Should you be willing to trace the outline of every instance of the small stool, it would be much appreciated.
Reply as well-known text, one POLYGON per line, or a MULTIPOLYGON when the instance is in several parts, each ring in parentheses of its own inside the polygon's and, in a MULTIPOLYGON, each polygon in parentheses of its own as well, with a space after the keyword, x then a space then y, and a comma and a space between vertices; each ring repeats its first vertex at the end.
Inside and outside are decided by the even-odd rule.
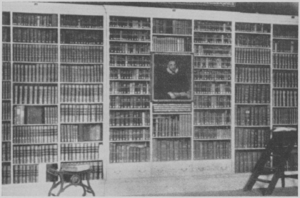
POLYGON ((48 169, 47 172, 55 176, 59 176, 59 181, 53 181, 52 187, 51 187, 49 191, 48 196, 58 196, 68 188, 68 187, 73 186, 80 186, 82 187, 84 192, 82 196, 86 196, 86 193, 90 193, 94 196, 96 195, 95 194, 91 186, 90 185, 89 179, 91 170, 89 165, 73 165, 71 166, 66 166, 62 167, 60 171, 59 171, 55 169, 48 169), (57 194, 52 193, 52 190, 59 186, 60 184, 60 188, 57 194), (87 185, 82 182, 84 177, 86 178, 87 184, 87 185), (69 184, 64 187, 65 182, 66 183, 70 183, 69 184), (71 180, 69 181, 64 181, 66 180, 71 180))

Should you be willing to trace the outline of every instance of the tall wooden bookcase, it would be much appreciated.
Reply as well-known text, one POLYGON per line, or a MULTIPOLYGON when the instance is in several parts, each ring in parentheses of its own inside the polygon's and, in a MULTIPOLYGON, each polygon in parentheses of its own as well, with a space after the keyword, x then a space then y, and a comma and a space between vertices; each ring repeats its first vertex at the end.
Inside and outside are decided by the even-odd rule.
MULTIPOLYGON (((55 179, 46 174, 47 167, 59 167, 71 163, 89 163, 93 168, 92 179, 130 178, 166 176, 181 176, 249 172, 264 148, 266 142, 270 137, 270 128, 277 126, 287 126, 298 127, 298 65, 298 17, 238 13, 230 12, 112 6, 99 6, 49 3, 5 3, 2 12, 3 46, 2 63, 2 183, 7 184, 45 182, 55 179), (153 54, 182 55, 191 57, 192 80, 191 101, 179 103, 166 102, 162 105, 152 100, 153 78, 153 54), (158 108, 170 108, 162 111, 158 108), (180 108, 186 109, 180 112, 180 108)), ((297 169, 295 161, 297 154, 296 149, 287 167, 287 171, 297 169)))

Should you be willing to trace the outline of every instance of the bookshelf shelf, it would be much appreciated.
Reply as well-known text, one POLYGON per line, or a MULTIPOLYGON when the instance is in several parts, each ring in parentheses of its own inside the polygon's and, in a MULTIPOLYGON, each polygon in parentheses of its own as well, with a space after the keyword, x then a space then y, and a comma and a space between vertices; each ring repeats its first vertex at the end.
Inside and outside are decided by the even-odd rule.
POLYGON ((193 81, 198 82, 231 82, 231 80, 217 80, 213 79, 209 80, 198 80, 196 79, 193 81))
POLYGON ((215 107, 211 108, 207 107, 208 108, 202 107, 204 108, 198 107, 194 107, 194 110, 229 110, 232 108, 228 107, 215 107))
POLYGON ((49 43, 45 42, 15 42, 14 40, 13 44, 19 44, 34 45, 47 45, 58 46, 58 45, 57 41, 56 43, 52 43, 48 42, 49 43))
POLYGON ((236 151, 247 150, 265 150, 264 146, 263 148, 235 148, 236 151))
POLYGON ((202 68, 194 67, 194 70, 231 70, 231 68, 202 68))
POLYGON ((298 55, 298 53, 292 52, 277 52, 273 51, 273 54, 285 54, 298 55))
POLYGON ((293 40, 297 41, 298 39, 299 38, 285 37, 273 37, 274 40, 293 40))
POLYGON ((196 42, 193 44, 198 45, 206 45, 221 46, 230 46, 233 44, 229 43, 202 43, 196 42))
POLYGON ((146 30, 150 31, 152 29, 150 28, 145 28, 147 27, 142 28, 132 27, 128 27, 114 26, 109 26, 110 29, 115 29, 130 30, 136 30, 137 31, 142 30, 146 30))
POLYGON ((228 124, 214 124, 210 125, 193 125, 196 127, 229 127, 232 125, 228 124))
POLYGON ((110 140, 110 143, 133 143, 131 142, 136 143, 134 142, 140 143, 138 142, 142 143, 145 142, 149 142, 152 140, 120 140, 118 141, 114 140, 110 140))
POLYGON ((273 89, 282 89, 287 90, 285 89, 294 90, 298 90, 298 88, 294 87, 273 87, 273 89))
POLYGON ((104 46, 103 45, 102 43, 98 44, 83 43, 79 43, 71 44, 61 43, 60 46, 81 46, 79 47, 86 46, 98 46, 96 47, 100 46, 104 46))
POLYGON ((258 106, 263 106, 270 105, 270 103, 235 103, 235 105, 248 106, 246 105, 255 106, 257 105, 258 106))
POLYGON ((273 71, 293 71, 297 72, 299 70, 295 69, 291 69, 287 68, 286 69, 280 68, 273 68, 273 71))
POLYGON ((103 27, 95 28, 89 28, 85 27, 87 28, 81 27, 71 27, 61 26, 60 29, 63 30, 102 30, 103 32, 103 27))
POLYGON ((56 30, 59 28, 56 26, 29 26, 19 25, 13 24, 12 27, 15 28, 19 28, 34 29, 49 29, 56 30))
POLYGON ((270 125, 237 125, 234 127, 243 128, 253 128, 251 127, 256 128, 264 128, 268 127, 269 129, 270 125))
POLYGON ((152 33, 153 36, 165 36, 180 37, 192 37, 192 34, 174 34, 160 33, 152 33))
POLYGON ((179 139, 183 138, 186 139, 189 138, 193 138, 190 136, 163 136, 155 137, 154 135, 153 139, 176 139, 181 138, 179 139))
POLYGON ((103 104, 103 102, 90 102, 86 101, 88 102, 60 102, 60 104, 75 104, 73 105, 80 104, 103 104))
POLYGON ((270 83, 266 83, 256 82, 235 82, 236 85, 240 84, 241 85, 270 85, 270 83))
POLYGON ((110 111, 130 111, 128 110, 132 111, 130 110, 135 111, 139 111, 144 110, 142 111, 148 110, 149 112, 149 108, 112 108, 111 106, 110 111))
POLYGON ((125 69, 148 69, 151 67, 147 66, 116 66, 110 65, 110 68, 114 68, 125 69))
POLYGON ((271 33, 261 32, 255 32, 241 31, 237 31, 234 33, 239 34, 251 34, 264 35, 271 35, 271 33))
POLYGON ((205 33, 220 34, 230 34, 233 32, 229 31, 212 31, 198 30, 195 29, 194 32, 201 33, 205 33))
POLYGON ((62 65, 103 65, 103 62, 61 62, 62 65))
POLYGON ((249 49, 247 48, 252 49, 252 48, 255 49, 266 49, 270 50, 271 49, 270 45, 269 47, 255 46, 247 46, 237 45, 235 46, 236 48, 249 49))
POLYGON ((13 81, 14 86, 15 85, 17 84, 24 85, 28 84, 37 85, 37 84, 40 85, 58 85, 58 82, 29 82, 25 81, 23 82, 17 81, 13 81))
POLYGON ((273 106, 273 108, 298 108, 298 106, 273 106))
POLYGON ((148 56, 151 54, 149 53, 110 53, 110 55, 119 55, 134 56, 148 56))
POLYGON ((152 41, 148 40, 120 40, 114 39, 116 40, 110 40, 110 42, 114 42, 129 43, 149 43, 152 41))
POLYGON ((57 124, 14 124, 14 126, 57 126, 57 124))
POLYGON ((113 128, 148 128, 151 126, 110 126, 111 130, 113 128))
POLYGON ((151 80, 149 79, 110 79, 110 81, 131 81, 135 82, 142 81, 146 81, 147 82, 151 80))
POLYGON ((234 64, 238 65, 252 65, 265 66, 270 66, 270 63, 245 63, 236 61, 237 62, 234 64))
POLYGON ((201 96, 204 95, 208 95, 215 96, 213 95, 220 96, 231 96, 231 94, 229 93, 196 93, 193 95, 199 96, 197 95, 201 96))
POLYGON ((110 94, 110 96, 150 96, 150 94, 110 94))
POLYGON ((195 139, 194 137, 194 141, 231 141, 231 139, 229 138, 224 138, 216 139, 210 138, 212 139, 195 139))
POLYGON ((61 124, 97 124, 104 123, 102 121, 92 122, 79 122, 73 121, 75 122, 61 122, 61 124))
POLYGON ((72 163, 77 162, 83 162, 81 161, 88 162, 103 161, 103 159, 86 159, 80 160, 74 159, 76 160, 61 160, 61 163, 72 162, 72 163))
POLYGON ((13 145, 56 145, 59 143, 55 142, 41 142, 37 143, 34 142, 30 143, 13 143, 13 145))
POLYGON ((231 55, 205 55, 195 54, 194 57, 214 57, 227 58, 231 58, 231 55))
POLYGON ((83 82, 78 81, 76 82, 60 82, 61 85, 78 85, 76 84, 81 85, 100 85, 104 83, 102 82, 85 82, 81 81, 83 82))

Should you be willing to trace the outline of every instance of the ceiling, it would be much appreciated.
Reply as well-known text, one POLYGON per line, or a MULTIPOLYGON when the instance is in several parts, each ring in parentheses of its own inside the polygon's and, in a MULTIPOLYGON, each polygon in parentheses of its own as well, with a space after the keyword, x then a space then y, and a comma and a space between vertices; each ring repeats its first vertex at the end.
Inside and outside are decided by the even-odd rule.
POLYGON ((298 2, 150 2, 128 2, 122 1, 118 2, 114 1, 113 2, 105 1, 82 2, 76 1, 78 2, 59 2, 62 3, 87 4, 98 5, 120 5, 129 6, 150 7, 173 8, 205 10, 214 10, 229 11, 251 13, 271 14, 284 15, 289 15, 298 16, 298 2))

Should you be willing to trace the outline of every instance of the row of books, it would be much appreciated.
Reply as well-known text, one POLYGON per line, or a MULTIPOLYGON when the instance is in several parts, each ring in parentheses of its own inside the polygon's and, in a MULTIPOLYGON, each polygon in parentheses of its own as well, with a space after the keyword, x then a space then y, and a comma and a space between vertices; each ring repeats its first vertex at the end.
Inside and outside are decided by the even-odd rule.
POLYGON ((150 124, 150 115, 149 111, 120 111, 122 112, 116 111, 111 111, 110 114, 110 126, 149 126, 150 124))
POLYGON ((294 109, 274 109, 273 112, 273 123, 276 124, 297 124, 298 122, 298 109, 296 108, 294 109))
POLYGON ((220 70, 195 70, 194 73, 194 80, 205 80, 210 81, 227 80, 231 80, 231 71, 229 70, 224 71, 220 70))
POLYGON ((2 123, 2 141, 7 141, 11 140, 11 123, 4 123, 6 122, 2 123))
POLYGON ((120 43, 112 42, 111 40, 110 45, 109 52, 112 53, 129 54, 150 54, 150 43, 120 43))
POLYGON ((2 81, 2 99, 11 99, 11 83, 9 80, 8 82, 4 81, 3 83, 2 81))
POLYGON ((231 131, 230 127, 195 127, 194 132, 194 139, 200 140, 213 139, 230 139, 231 137, 231 131))
POLYGON ((145 31, 127 30, 122 30, 110 29, 110 40, 130 41, 149 41, 150 43, 150 31, 145 31))
POLYGON ((222 68, 222 69, 226 68, 230 69, 231 67, 231 58, 222 58, 212 57, 214 58, 208 57, 194 57, 194 68, 210 68, 208 69, 214 68, 212 69, 222 68))
POLYGON ((130 28, 134 28, 149 29, 150 27, 150 18, 145 18, 127 17, 123 17, 111 16, 110 19, 110 27, 115 27, 130 28))
POLYGON ((258 150, 260 151, 254 150, 256 151, 237 151, 235 154, 235 171, 236 173, 251 172, 256 164, 262 153, 262 151, 258 150))
POLYGON ((182 137, 180 136, 186 137, 191 136, 192 132, 192 116, 189 114, 181 114, 179 115, 155 115, 153 118, 153 137, 182 137))
POLYGON ((60 157, 62 161, 74 161, 81 160, 79 161, 86 160, 96 160, 100 158, 100 152, 102 152, 102 149, 99 143, 95 142, 93 143, 74 143, 76 144, 69 143, 65 143, 61 144, 60 149, 61 156, 60 157))
POLYGON ((270 138, 270 129, 268 128, 236 128, 235 131, 235 148, 264 148, 268 142, 270 138))
POLYGON ((221 32, 231 32, 232 30, 231 25, 232 27, 231 22, 227 22, 209 21, 195 21, 195 25, 194 27, 195 31, 204 31, 221 32))
POLYGON ((11 46, 12 45, 3 43, 2 46, 2 61, 10 61, 11 57, 11 46))
POLYGON ((61 62, 66 63, 66 62, 85 63, 103 63, 103 46, 68 46, 64 45, 62 46, 61 47, 61 56, 60 58, 61 62))
POLYGON ((13 42, 35 43, 58 43, 58 36, 57 29, 39 29, 33 28, 35 29, 29 28, 14 28, 13 31, 13 42))
POLYGON ((101 141, 103 138, 103 134, 102 125, 98 124, 82 124, 76 125, 78 124, 74 124, 72 125, 61 125, 60 132, 61 134, 60 139, 61 137, 61 142, 74 142, 93 141, 101 141))
POLYGON ((14 104, 57 104, 58 102, 58 94, 57 85, 16 85, 15 83, 14 88, 14 104))
MULTIPOLYGON (((103 162, 101 161, 94 161, 90 162, 66 162, 62 163, 62 167, 65 167, 81 165, 89 165, 91 170, 91 172, 89 174, 89 179, 92 180, 102 179, 103 177, 103 162)), ((82 174, 83 178, 80 179, 85 180, 86 180, 86 174, 82 174)))
POLYGON ((10 184, 11 182, 11 165, 9 162, 8 164, 2 163, 2 182, 3 186, 5 184, 10 184))
POLYGON ((62 28, 60 36, 61 40, 59 41, 63 44, 86 44, 99 45, 103 45, 103 33, 102 31, 98 31, 92 30, 94 31, 88 30, 63 30, 62 28))
POLYGON ((238 34, 237 33, 235 42, 236 46, 240 46, 263 47, 270 48, 270 35, 261 35, 243 34, 238 34))
POLYGON ((57 142, 58 138, 58 130, 57 126, 14 126, 13 131, 13 142, 16 143, 52 143, 57 142))
POLYGON ((3 82, 5 80, 11 80, 11 67, 10 62, 2 62, 2 78, 3 82))
POLYGON ((102 102, 103 100, 103 86, 102 84, 92 85, 81 85, 76 84, 76 85, 63 84, 61 85, 60 94, 60 101, 63 102, 86 102, 84 103, 93 102, 102 102))
POLYGON ((195 111, 194 114, 194 125, 198 126, 213 125, 218 125, 216 126, 223 125, 230 125, 231 123, 231 114, 230 110, 202 110, 200 111, 195 111))
POLYGON ((13 68, 13 80, 16 82, 57 82, 58 80, 58 65, 54 63, 32 63, 28 64, 24 63, 14 63, 13 68))
POLYGON ((273 67, 276 69, 297 69, 298 67, 298 54, 273 54, 273 67))
POLYGON ((194 48, 194 50, 197 55, 212 56, 231 56, 231 46, 219 46, 201 45, 195 45, 194 48))
POLYGON ((13 60, 16 61, 36 62, 57 62, 58 60, 58 47, 55 45, 50 45, 42 44, 38 45, 28 44, 13 44, 13 60))
POLYGON ((119 163, 138 162, 149 162, 150 160, 150 148, 149 143, 110 143, 110 163, 119 163))
POLYGON ((271 51, 268 49, 264 49, 240 48, 236 48, 235 53, 235 59, 237 64, 241 63, 244 64, 270 64, 270 57, 271 51))
POLYGON ((190 20, 186 20, 164 19, 153 19, 153 33, 172 34, 191 34, 192 32, 192 23, 190 20))
POLYGON ((194 144, 194 159, 198 160, 209 159, 230 159, 231 153, 231 145, 230 141, 195 141, 194 144))
POLYGON ((13 163, 16 164, 29 164, 42 163, 57 162, 57 145, 14 145, 13 150, 13 163))
POLYGON ((153 113, 164 113, 173 112, 171 113, 180 112, 191 112, 192 110, 192 104, 190 103, 154 103, 153 106, 153 113))
POLYGON ((101 16, 92 16, 74 15, 61 15, 60 21, 61 27, 65 27, 84 28, 102 28, 103 26, 103 17, 101 16))
POLYGON ((83 104, 77 105, 61 105, 61 122, 66 123, 81 122, 79 123, 90 122, 102 122, 103 120, 103 105, 101 104, 89 104, 91 105, 83 104))
POLYGON ((61 65, 61 70, 60 78, 61 82, 103 82, 103 66, 102 64, 96 65, 97 64, 93 65, 61 65))
POLYGON ((153 142, 153 161, 171 161, 186 160, 190 160, 191 158, 191 141, 189 138, 185 139, 154 139, 153 142))
POLYGON ((270 103, 270 86, 268 85, 236 85, 235 92, 236 92, 235 97, 235 102, 238 103, 270 103))
POLYGON ((150 88, 149 82, 110 82, 110 94, 146 94, 146 95, 150 93, 149 87, 150 88))
POLYGON ((150 70, 148 69, 111 69, 110 72, 110 79, 137 79, 135 80, 141 79, 146 80, 150 80, 150 70))
POLYGON ((269 67, 253 66, 243 66, 237 65, 235 70, 235 74, 236 82, 251 83, 270 83, 270 69, 269 67))
POLYGON ((23 183, 37 183, 38 181, 38 174, 39 170, 38 165, 14 165, 13 168, 13 182, 14 184, 23 183))
POLYGON ((277 38, 298 38, 298 26, 296 25, 291 26, 283 25, 274 25, 273 28, 273 36, 277 38))
POLYGON ((194 88, 195 94, 230 94, 231 92, 231 87, 230 82, 223 83, 209 82, 197 82, 194 84, 194 88))
POLYGON ((273 83, 274 87, 281 87, 286 88, 286 87, 290 88, 294 88, 298 87, 298 74, 296 72, 284 71, 274 71, 273 76, 273 83))
POLYGON ((298 151, 296 150, 297 151, 292 151, 292 152, 289 157, 288 160, 285 165, 285 171, 298 171, 298 151))
POLYGON ((280 40, 276 40, 274 41, 273 42, 273 51, 276 52, 295 53, 299 52, 298 51, 298 42, 296 41, 280 40))
POLYGON ((298 105, 298 90, 273 90, 273 105, 276 107, 297 107, 298 105))
POLYGON ((149 96, 110 96, 110 108, 113 109, 128 109, 128 110, 136 108, 149 108, 150 106, 150 101, 149 96))
POLYGON ((191 52, 191 38, 179 37, 167 37, 153 36, 153 51, 158 52, 191 52))
POLYGON ((271 26, 270 24, 254 23, 236 23, 236 28, 235 26, 236 31, 247 32, 266 33, 270 33, 271 26))
POLYGON ((58 15, 56 14, 40 14, 22 13, 13 13, 13 25, 28 26, 37 26, 44 27, 42 26, 51 27, 57 27, 58 23, 58 15))
POLYGON ((231 34, 222 34, 218 33, 218 34, 205 33, 201 33, 195 32, 194 39, 194 43, 212 44, 231 44, 232 40, 231 38, 231 34))
POLYGON ((195 96, 194 101, 194 108, 230 108, 231 104, 231 97, 229 96, 209 96, 205 95, 207 96, 195 96))
POLYGON ((2 27, 2 42, 10 42, 10 28, 8 27, 2 27))
POLYGON ((57 107, 51 106, 28 106, 16 105, 18 106, 14 106, 14 124, 18 125, 27 124, 57 124, 58 120, 57 118, 58 116, 58 111, 57 107))
POLYGON ((9 142, 2 142, 2 162, 6 161, 10 161, 11 159, 11 143, 9 142))
POLYGON ((2 25, 10 25, 10 12, 2 12, 2 25))
POLYGON ((132 56, 122 55, 110 55, 110 61, 109 65, 111 66, 115 66, 120 67, 118 66, 129 67, 150 67, 151 63, 150 58, 151 57, 146 55, 144 56, 138 56, 130 55, 132 56))
POLYGON ((109 138, 112 141, 125 141, 148 140, 150 139, 150 133, 149 129, 142 129, 144 128, 136 129, 125 129, 121 128, 119 129, 110 129, 109 138))
POLYGON ((11 102, 9 101, 2 101, 2 121, 7 121, 11 120, 11 102))
POLYGON ((270 123, 270 107, 268 106, 237 106, 236 111, 236 125, 239 126, 252 126, 269 125, 270 123))

